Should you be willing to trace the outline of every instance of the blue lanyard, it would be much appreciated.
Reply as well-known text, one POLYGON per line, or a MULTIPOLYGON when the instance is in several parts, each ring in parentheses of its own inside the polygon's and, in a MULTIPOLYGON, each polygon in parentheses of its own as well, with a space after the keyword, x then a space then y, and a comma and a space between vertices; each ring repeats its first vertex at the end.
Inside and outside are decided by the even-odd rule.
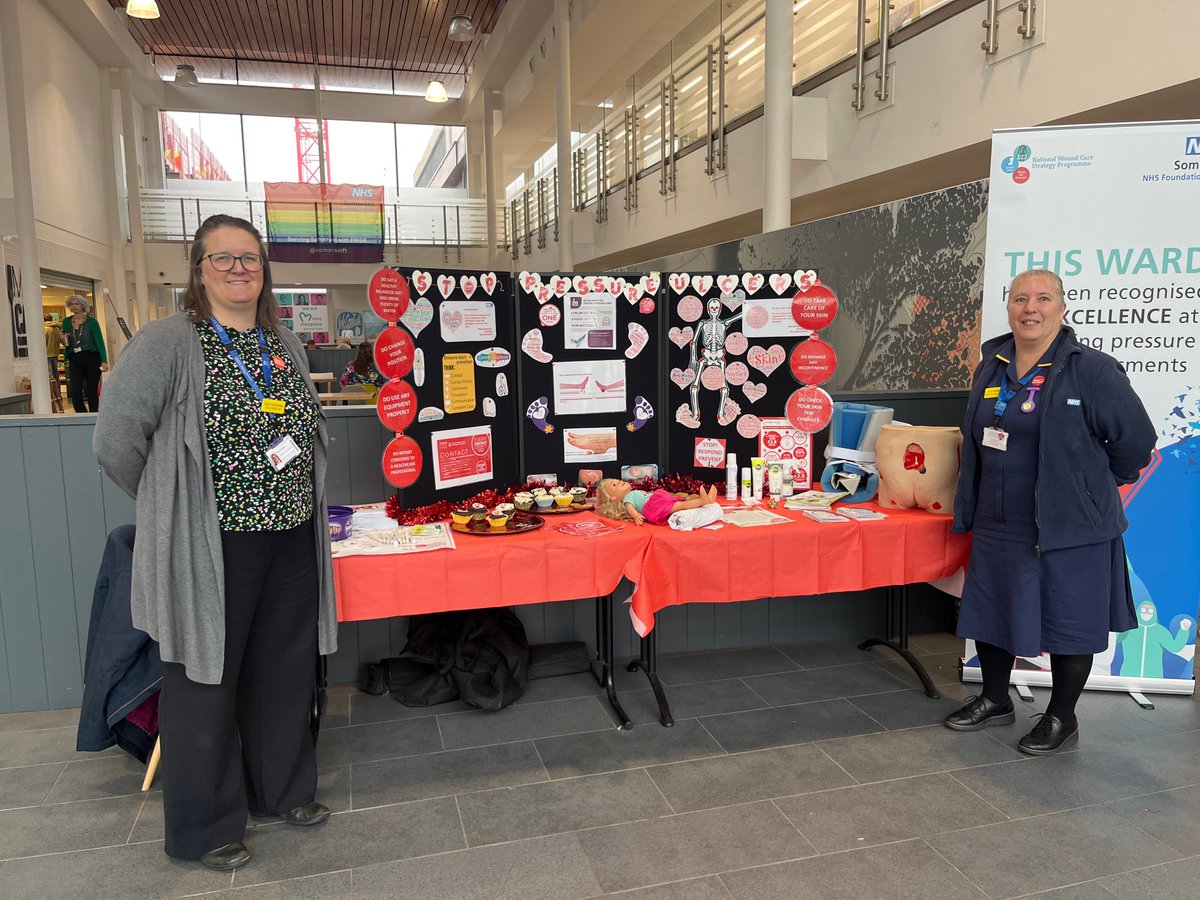
MULTIPOLYGON (((1006 364, 1002 372, 1001 383, 999 387, 999 394, 994 406, 995 421, 997 425, 1004 413, 1008 404, 1022 388, 1027 387, 1034 377, 1040 374, 1040 370, 1050 365, 1041 363, 1036 365, 1012 388, 1008 387, 1007 366, 1009 361, 997 354, 997 358, 1006 364)), ((1031 395, 1037 389, 1031 389, 1031 395)))
MULTIPOLYGON (((236 364, 258 400, 261 404, 265 398, 264 392, 250 372, 237 349, 232 343, 225 328, 214 317, 210 317, 210 321, 213 328, 231 358, 236 364)), ((266 391, 271 391, 271 363, 263 329, 260 324, 257 328, 257 334, 264 380, 266 391)), ((276 414, 268 413, 269 417, 273 419, 276 414)))

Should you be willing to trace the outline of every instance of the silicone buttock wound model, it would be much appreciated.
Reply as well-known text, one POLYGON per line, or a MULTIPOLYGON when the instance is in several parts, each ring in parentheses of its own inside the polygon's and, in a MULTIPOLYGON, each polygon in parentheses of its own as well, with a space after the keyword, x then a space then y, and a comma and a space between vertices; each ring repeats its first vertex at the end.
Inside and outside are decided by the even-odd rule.
POLYGON ((962 438, 958 427, 884 425, 876 442, 877 461, 880 479, 878 501, 882 507, 921 508, 940 514, 952 515, 958 474, 962 438))

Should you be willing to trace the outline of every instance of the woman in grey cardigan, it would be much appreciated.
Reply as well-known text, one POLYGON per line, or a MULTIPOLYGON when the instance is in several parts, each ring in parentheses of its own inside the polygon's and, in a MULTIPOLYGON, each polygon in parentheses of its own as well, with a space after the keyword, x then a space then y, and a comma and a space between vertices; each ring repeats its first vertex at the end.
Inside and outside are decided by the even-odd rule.
POLYGON ((316 825, 329 817, 329 809, 315 801, 316 763, 309 722, 318 654, 336 650, 336 626, 325 493, 327 431, 299 340, 279 325, 265 246, 251 223, 228 216, 212 216, 201 225, 193 242, 183 313, 150 323, 131 339, 105 386, 105 408, 98 416, 93 447, 101 466, 115 483, 136 499, 137 522, 132 593, 133 623, 159 642, 164 674, 160 711, 167 854, 226 871, 251 859, 243 840, 247 814, 282 817, 292 825, 316 825))

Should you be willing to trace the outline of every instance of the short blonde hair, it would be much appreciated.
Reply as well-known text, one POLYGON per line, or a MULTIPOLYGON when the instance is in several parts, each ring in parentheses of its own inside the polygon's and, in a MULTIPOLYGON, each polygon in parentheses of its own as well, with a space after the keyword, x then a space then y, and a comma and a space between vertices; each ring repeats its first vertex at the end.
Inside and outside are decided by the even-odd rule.
POLYGON ((625 501, 619 500, 612 496, 607 489, 606 484, 617 479, 602 479, 596 489, 596 510, 598 514, 604 517, 617 520, 627 520, 631 518, 625 507, 625 501))
POLYGON ((1032 277, 1043 277, 1049 279, 1054 286, 1060 305, 1065 304, 1065 289, 1061 278, 1056 272, 1041 268, 1027 270, 1017 275, 1010 284, 1010 297, 1015 291, 1015 286, 1020 281, 1032 277))

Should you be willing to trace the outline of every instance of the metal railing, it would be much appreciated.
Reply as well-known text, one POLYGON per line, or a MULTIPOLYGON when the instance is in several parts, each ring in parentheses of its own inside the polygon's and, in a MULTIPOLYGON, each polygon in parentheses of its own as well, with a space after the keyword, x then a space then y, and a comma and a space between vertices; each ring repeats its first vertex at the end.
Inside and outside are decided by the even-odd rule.
MULTIPOLYGON (((485 247, 487 242, 487 204, 485 200, 464 199, 453 203, 386 203, 381 206, 383 241, 387 245, 434 246, 443 248, 447 254, 455 252, 461 256, 461 247, 485 247)), ((167 190, 146 189, 140 194, 144 237, 148 241, 189 241, 203 221, 212 215, 223 214, 248 219, 264 236, 268 235, 266 201, 246 195, 207 196, 183 195, 167 190)), ((325 238, 333 238, 329 204, 313 203, 314 232, 325 238)), ((498 239, 506 250, 505 235, 510 231, 506 205, 497 205, 498 239)))

